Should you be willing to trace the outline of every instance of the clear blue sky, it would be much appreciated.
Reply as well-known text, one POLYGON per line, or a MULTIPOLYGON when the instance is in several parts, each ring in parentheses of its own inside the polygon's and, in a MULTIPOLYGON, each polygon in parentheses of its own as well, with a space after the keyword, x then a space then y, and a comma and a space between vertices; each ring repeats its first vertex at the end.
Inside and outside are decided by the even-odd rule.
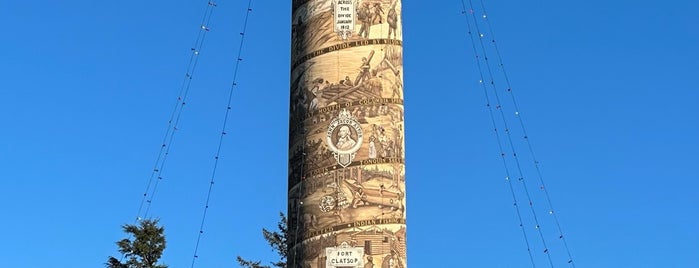
MULTIPOLYGON (((699 267, 699 154, 699 89, 695 80, 699 72, 699 5, 694 1, 486 1, 488 12, 527 128, 577 267, 699 267)), ((118 254, 114 242, 124 237, 119 225, 133 222, 171 112, 207 1, 85 1, 0 1, 2 33, 0 64, 0 231, 0 267, 100 267, 110 255, 118 254)), ((521 235, 490 122, 459 0, 431 1, 403 0, 408 202, 408 260, 411 267, 531 267, 521 235)), ((229 128, 196 267, 235 267, 235 255, 272 261, 273 254, 260 235, 260 227, 273 228, 286 203, 290 1, 254 1, 229 128)), ((173 267, 190 267, 229 88, 247 1, 223 1, 215 11, 180 125, 151 211, 164 223, 169 244, 163 261, 173 267)), ((545 203, 534 201, 556 267, 568 267, 545 203)), ((538 267, 549 267, 528 213, 524 223, 538 267)), ((530 184, 535 200, 543 198, 534 179, 530 184)))

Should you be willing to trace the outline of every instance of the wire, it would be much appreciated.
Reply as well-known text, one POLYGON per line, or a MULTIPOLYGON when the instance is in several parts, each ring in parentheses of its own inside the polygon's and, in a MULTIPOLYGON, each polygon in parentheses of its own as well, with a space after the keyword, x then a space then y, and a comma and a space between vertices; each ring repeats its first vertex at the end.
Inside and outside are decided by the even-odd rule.
POLYGON ((570 249, 563 233, 560 222, 553 208, 553 204, 551 200, 550 195, 545 185, 540 166, 535 154, 524 124, 511 84, 505 68, 499 48, 497 44, 493 30, 489 20, 485 6, 484 1, 480 0, 481 9, 483 10, 483 18, 486 23, 489 33, 492 37, 491 41, 497 56, 498 61, 498 65, 501 69, 506 86, 515 110, 515 114, 521 128, 525 142, 527 143, 528 150, 531 155, 537 174, 538 180, 545 195, 549 208, 549 212, 553 217, 559 233, 559 237, 563 242, 568 258, 568 263, 575 267, 570 249))
MULTIPOLYGON (((197 259, 198 259, 198 252, 200 244, 204 231, 204 227, 207 214, 209 208, 219 162, 224 139, 227 134, 227 127, 230 116, 231 115, 233 95, 237 86, 237 80, 238 72, 242 58, 242 51, 250 13, 252 12, 252 0, 249 0, 247 5, 246 14, 244 19, 243 28, 240 34, 241 37, 238 50, 237 58, 233 74, 233 80, 229 92, 228 99, 219 140, 217 147, 213 166, 205 203, 200 224, 200 226, 192 259, 191 267, 194 267, 197 259)), ((214 2, 210 0, 209 5, 212 6, 217 6, 214 2)))

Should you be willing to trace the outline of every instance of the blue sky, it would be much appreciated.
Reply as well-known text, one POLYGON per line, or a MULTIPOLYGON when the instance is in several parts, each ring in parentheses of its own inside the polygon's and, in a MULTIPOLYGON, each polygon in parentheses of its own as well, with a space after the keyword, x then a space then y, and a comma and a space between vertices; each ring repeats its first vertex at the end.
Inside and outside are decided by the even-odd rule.
MULTIPOLYGON (((582 2, 536 1, 532 2, 484 1, 530 138, 577 267, 699 267, 699 210, 698 179, 699 93, 695 79, 699 69, 699 5, 692 1, 588 1, 582 2)), ((162 140, 207 1, 73 1, 0 1, 0 23, 3 27, 0 98, 0 210, 3 214, 0 257, 3 267, 98 267, 118 251, 114 242, 124 237, 119 225, 133 222, 162 140)), ((483 93, 460 2, 403 0, 408 214, 408 260, 411 267, 531 267, 515 213, 483 93)), ((271 261, 274 255, 261 237, 260 227, 273 228, 286 205, 290 1, 254 1, 233 106, 196 267, 235 267, 235 255, 271 261)), ((151 211, 165 225, 169 245, 162 260, 172 267, 190 266, 230 86, 247 1, 218 1, 180 124, 151 211)), ((526 150, 520 150, 534 203, 555 267, 567 267, 565 253, 535 178, 526 150)), ((529 212, 522 210, 537 267, 549 267, 529 212)), ((511 114, 512 104, 503 100, 503 109, 511 114)), ((515 140, 516 148, 527 148, 521 139, 515 140)))

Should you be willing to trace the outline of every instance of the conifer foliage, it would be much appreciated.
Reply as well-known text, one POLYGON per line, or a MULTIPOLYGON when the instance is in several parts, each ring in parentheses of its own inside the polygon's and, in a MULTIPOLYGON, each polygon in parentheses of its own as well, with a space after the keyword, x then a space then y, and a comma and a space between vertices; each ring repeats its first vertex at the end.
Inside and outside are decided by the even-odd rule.
MULTIPOLYGON (((287 217, 282 213, 280 213, 280 220, 277 225, 278 231, 270 231, 264 228, 262 230, 263 236, 265 240, 269 243, 272 248, 279 256, 280 260, 272 263, 273 267, 287 268, 288 245, 287 247, 288 238, 287 217)), ((241 267, 246 268, 270 268, 270 266, 266 266, 260 265, 261 261, 252 261, 246 260, 238 256, 237 260, 241 267)))
POLYGON ((105 264, 107 268, 167 268, 167 265, 157 264, 166 246, 166 241, 164 233, 164 227, 158 225, 158 220, 154 219, 140 220, 138 225, 134 225, 126 224, 122 226, 124 232, 128 234, 130 238, 126 238, 121 240, 116 243, 119 248, 119 252, 123 254, 123 262, 115 257, 110 256, 108 260, 105 264))

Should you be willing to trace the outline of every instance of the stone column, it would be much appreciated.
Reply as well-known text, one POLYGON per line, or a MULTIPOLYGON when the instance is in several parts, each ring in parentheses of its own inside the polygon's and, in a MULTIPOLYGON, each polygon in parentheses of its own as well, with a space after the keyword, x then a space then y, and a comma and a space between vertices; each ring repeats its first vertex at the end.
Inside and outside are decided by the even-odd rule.
POLYGON ((375 267, 406 268, 406 201, 405 197, 403 76, 401 0, 293 0, 292 10, 291 73, 290 77, 289 186, 288 228, 290 232, 288 268, 375 267))

